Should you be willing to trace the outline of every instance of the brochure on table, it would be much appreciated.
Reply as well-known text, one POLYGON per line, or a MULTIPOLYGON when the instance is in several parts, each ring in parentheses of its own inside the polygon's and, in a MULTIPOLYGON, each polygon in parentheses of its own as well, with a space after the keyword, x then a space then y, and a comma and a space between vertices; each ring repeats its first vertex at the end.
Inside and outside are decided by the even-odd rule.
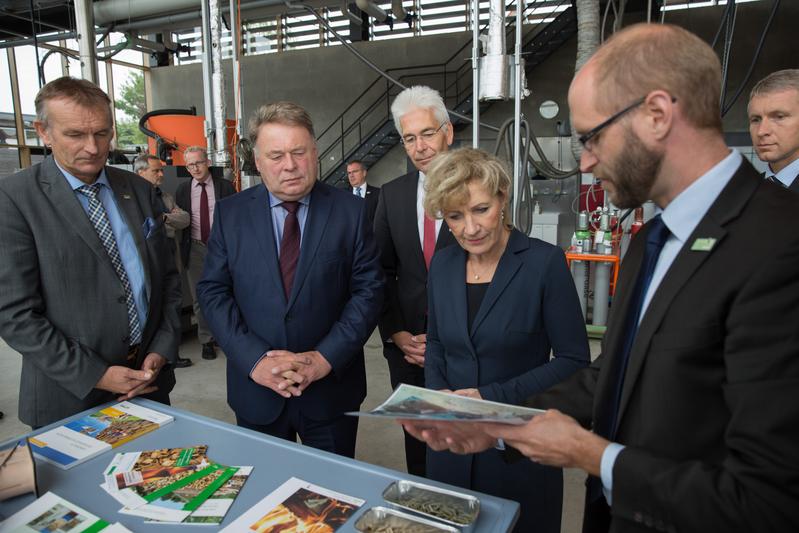
POLYGON ((33 453, 43 460, 54 464, 63 469, 69 469, 99 454, 128 442, 173 421, 173 417, 126 401, 119 403, 30 438, 29 440, 33 453))
POLYGON ((480 422, 492 422, 519 425, 523 424, 540 414, 544 414, 543 410, 528 408, 462 396, 409 385, 402 383, 387 400, 370 412, 351 412, 346 414, 357 416, 367 416, 400 419, 411 419, 445 421, 480 422))
POLYGON ((243 531, 253 531, 257 533, 271 533, 291 531, 308 531, 333 532, 340 528, 364 504, 364 500, 323 488, 297 478, 292 477, 221 531, 231 533, 239 533, 243 531))
MULTIPOLYGON (((252 471, 253 466, 239 466, 237 471, 223 486, 218 489, 198 508, 182 521, 182 524, 210 526, 219 526, 223 521, 227 513, 234 502, 252 471)), ((164 522, 153 520, 147 520, 146 523, 161 524, 175 524, 172 522, 164 522)))
POLYGON ((119 523, 111 524, 51 492, 47 492, 43 496, 22 509, 0 524, 0 531, 11 533, 33 533, 48 532, 91 533, 102 531, 104 533, 131 533, 119 523))

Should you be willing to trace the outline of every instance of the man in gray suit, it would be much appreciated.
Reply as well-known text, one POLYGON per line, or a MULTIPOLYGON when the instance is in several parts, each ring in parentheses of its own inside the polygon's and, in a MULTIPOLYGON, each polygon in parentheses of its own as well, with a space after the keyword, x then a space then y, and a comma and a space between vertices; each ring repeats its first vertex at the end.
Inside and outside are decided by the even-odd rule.
POLYGON ((129 172, 105 166, 113 133, 109 97, 91 82, 64 77, 46 84, 36 97, 36 131, 53 154, 38 164, 0 181, 0 336, 23 357, 19 405, 19 420, 36 428, 114 399, 127 399, 141 395, 166 403, 175 382, 171 364, 176 361, 179 338, 180 285, 172 252, 165 235, 157 195, 148 182, 129 172))
POLYGON ((766 178, 795 192, 799 192, 799 69, 786 69, 772 73, 757 83, 751 91, 748 111, 752 143, 759 158, 768 164, 765 174, 766 178))

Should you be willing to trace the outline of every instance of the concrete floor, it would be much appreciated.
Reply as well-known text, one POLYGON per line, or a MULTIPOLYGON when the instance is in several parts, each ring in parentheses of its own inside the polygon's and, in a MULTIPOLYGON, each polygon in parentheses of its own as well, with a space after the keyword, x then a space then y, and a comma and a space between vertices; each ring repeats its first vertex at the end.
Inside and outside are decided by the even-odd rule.
MULTIPOLYGON (((200 355, 200 344, 194 339, 186 339, 181 347, 181 356, 191 358, 195 364, 191 367, 177 370, 177 384, 171 395, 171 401, 176 407, 234 424, 236 419, 226 402, 225 379, 225 361, 222 355, 215 360, 203 360, 200 355)), ((405 471, 401 427, 387 421, 364 417, 360 421, 356 455, 357 459, 403 472, 405 471)), ((6 415, 0 422, 0 442, 27 432, 30 428, 17 420, 18 389, 21 357, 0 339, 0 410, 6 415)), ((368 393, 362 409, 367 410, 373 408, 387 398, 391 392, 387 366, 383 357, 379 337, 375 331, 365 347, 368 393)), ((577 533, 581 531, 585 476, 574 470, 566 470, 565 481, 562 528, 562 533, 577 533)), ((591 348, 593 356, 597 355, 599 348, 597 341, 592 341, 591 348)))

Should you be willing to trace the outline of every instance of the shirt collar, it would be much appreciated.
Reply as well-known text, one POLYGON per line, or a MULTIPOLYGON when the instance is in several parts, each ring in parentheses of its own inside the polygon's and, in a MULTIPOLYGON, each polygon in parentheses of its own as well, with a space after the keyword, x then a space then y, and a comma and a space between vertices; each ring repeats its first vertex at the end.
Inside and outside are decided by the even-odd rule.
POLYGON ((798 175, 799 177, 799 158, 798 158, 778 172, 776 173, 772 172, 770 165, 766 167, 765 177, 769 177, 773 176, 782 183, 785 187, 789 187, 793 182, 798 175))
MULTIPOLYGON (((73 191, 87 184, 70 173, 60 166, 54 157, 53 160, 68 182, 73 191)), ((110 184, 107 178, 105 167, 103 167, 99 176, 95 182, 110 188, 110 184)))
MULTIPOLYGON (((283 203, 284 201, 272 195, 272 193, 267 189, 269 199, 269 203, 271 209, 283 203)), ((301 204, 305 206, 309 206, 310 200, 310 192, 304 196, 297 201, 301 204)))
POLYGON ((668 204, 662 212, 663 221, 672 234, 681 242, 686 242, 710 207, 735 173, 741 164, 743 156, 736 150, 731 150, 730 154, 695 181, 668 204))
MULTIPOLYGON (((193 187, 197 187, 201 186, 201 183, 194 178, 192 176, 192 185, 193 187)), ((209 176, 207 180, 204 182, 203 183, 207 184, 212 183, 212 176, 209 176)))

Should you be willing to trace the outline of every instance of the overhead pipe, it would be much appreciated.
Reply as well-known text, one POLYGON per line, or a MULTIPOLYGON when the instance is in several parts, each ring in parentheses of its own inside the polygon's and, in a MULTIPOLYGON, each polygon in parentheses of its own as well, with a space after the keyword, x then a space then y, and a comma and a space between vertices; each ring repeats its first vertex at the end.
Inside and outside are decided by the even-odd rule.
POLYGON ((201 35, 203 46, 203 52, 201 57, 204 104, 204 132, 206 139, 206 149, 208 156, 213 157, 214 150, 211 139, 214 131, 213 124, 214 117, 213 108, 213 103, 214 95, 211 88, 211 75, 212 71, 211 56, 211 40, 209 0, 202 0, 201 9, 202 18, 201 35))
POLYGON ((360 26, 364 23, 361 18, 353 13, 349 10, 349 2, 346 0, 342 0, 340 7, 341 12, 344 17, 348 19, 352 23, 354 23, 360 26))
POLYGON ((129 0, 104 0, 93 3, 94 18, 97 25, 103 25, 111 22, 158 15, 171 12, 180 12, 190 9, 199 9, 201 0, 170 0, 166 2, 162 0, 137 0, 133 2, 129 0))
POLYGON ((480 30, 479 19, 479 6, 480 0, 472 0, 472 27, 473 31, 472 50, 472 68, 473 74, 472 93, 472 116, 474 121, 472 127, 472 148, 479 149, 480 128, 475 125, 480 125, 480 45, 479 34, 480 30))
POLYGON ((388 24, 393 30, 393 20, 385 11, 370 0, 356 0, 356 6, 361 10, 379 22, 388 24))

